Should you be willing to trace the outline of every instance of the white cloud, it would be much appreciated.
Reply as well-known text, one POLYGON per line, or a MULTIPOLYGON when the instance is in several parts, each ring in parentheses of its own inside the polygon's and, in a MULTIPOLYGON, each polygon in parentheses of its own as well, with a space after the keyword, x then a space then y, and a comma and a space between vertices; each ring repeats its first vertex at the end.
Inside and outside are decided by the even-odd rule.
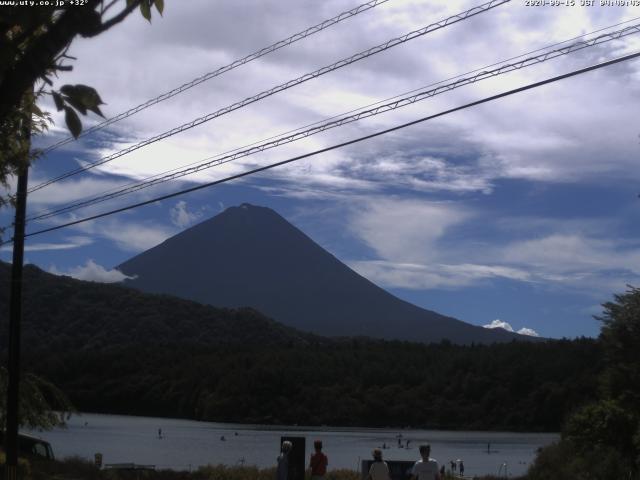
POLYGON ((409 263, 397 263, 385 261, 351 261, 348 265, 362 275, 375 283, 388 288, 401 288, 413 290, 444 288, 459 288, 477 284, 484 280, 496 278, 504 278, 522 281, 530 281, 530 274, 526 271, 502 266, 463 264, 452 265, 435 263, 426 265, 409 263))
POLYGON ((514 331, 511 325, 507 322, 498 319, 494 319, 490 324, 484 325, 482 327, 490 329, 499 328, 512 332, 514 331))
POLYGON ((117 222, 117 229, 113 230, 110 226, 100 226, 99 231, 102 236, 115 242, 118 247, 123 250, 136 252, 146 250, 159 244, 174 234, 175 232, 165 227, 154 225, 131 224, 122 222, 117 222))
POLYGON ((625 239, 602 239, 577 233, 575 234, 554 234, 541 238, 513 244, 506 252, 507 259, 517 262, 524 261, 548 266, 555 265, 571 266, 587 270, 591 269, 614 268, 628 268, 636 273, 640 273, 640 245, 637 241, 627 245, 625 239))
MULTIPOLYGON (((375 254, 374 262, 352 262, 355 268, 385 285, 409 288, 453 288, 499 278, 556 285, 620 289, 612 285, 611 270, 616 270, 617 286, 640 277, 640 248, 600 232, 519 232, 519 241, 508 235, 476 246, 455 232, 480 216, 461 202, 436 202, 415 198, 426 194, 466 200, 476 193, 491 194, 502 179, 525 179, 532 182, 611 182, 640 178, 634 163, 637 156, 636 105, 640 99, 637 64, 629 63, 471 109, 271 171, 262 177, 242 181, 270 193, 308 200, 340 199, 350 204, 350 228, 375 254)), ((634 16, 632 9, 616 8, 567 9, 561 17, 551 9, 529 9, 512 5, 497 9, 281 93, 116 160, 99 169, 139 179, 321 120, 328 116, 434 82, 634 16)), ((185 8, 170 9, 150 27, 137 14, 96 39, 74 41, 71 53, 79 57, 73 72, 61 76, 62 83, 85 83, 95 86, 107 103, 104 111, 111 116, 354 5, 344 0, 330 0, 312 5, 306 1, 281 0, 266 7, 258 0, 212 4, 205 0, 192 0, 185 8)), ((115 125, 108 136, 73 144, 68 148, 80 162, 104 155, 386 40, 476 5, 473 0, 435 2, 393 1, 382 6, 174 98, 115 125)), ((592 63, 623 51, 627 40, 483 82, 255 156, 193 175, 190 180, 203 182, 324 147, 592 63)), ((177 232, 172 227, 106 220, 78 230, 114 241, 121 250, 135 252, 150 248, 177 232)), ((56 205, 116 186, 105 177, 90 176, 57 183, 29 197, 35 205, 56 205)), ((170 214, 174 225, 185 228, 196 214, 179 201, 170 214)))
MULTIPOLYGON (((595 232, 589 234, 562 232, 525 240, 512 241, 487 254, 497 261, 530 271, 532 277, 538 281, 582 288, 594 288, 599 292, 620 291, 628 283, 637 283, 640 279, 640 246, 636 240, 629 241, 623 238, 598 238, 595 232)), ((601 232, 599 236, 604 236, 607 232, 601 232)), ((606 230, 606 224, 601 229, 606 230)))
POLYGON ((635 240, 622 237, 611 238, 610 233, 615 227, 611 222, 576 218, 567 221, 521 217, 517 222, 508 220, 494 222, 492 217, 483 218, 480 211, 462 207, 460 202, 438 202, 394 197, 370 196, 363 202, 352 201, 349 230, 374 251, 374 259, 347 261, 351 266, 362 275, 385 287, 414 289, 459 288, 475 285, 496 278, 500 278, 531 283, 541 288, 555 288, 578 289, 596 296, 623 289, 626 284, 640 283, 640 244, 635 240), (491 237, 486 240, 469 239, 466 232, 470 229, 478 229, 481 224, 485 230, 490 227, 491 237))
POLYGON ((179 228, 183 229, 193 224, 203 216, 203 209, 195 212, 190 212, 187 208, 187 201, 180 200, 170 211, 170 217, 173 224, 179 228))
MULTIPOLYGON (((332 185, 376 181, 366 187, 398 186, 435 191, 491 191, 494 180, 506 177, 569 182, 606 175, 629 176, 635 151, 635 122, 634 100, 640 99, 640 91, 628 80, 638 73, 632 64, 572 80, 572 87, 548 87, 428 123, 368 143, 380 151, 399 137, 413 141, 393 144, 397 151, 379 158, 371 154, 364 164, 357 148, 347 154, 325 155, 311 167, 284 168, 277 176, 284 182, 332 185), (433 150, 432 132, 446 130, 437 145, 443 151, 457 150, 461 143, 472 147, 473 161, 461 166, 431 152, 416 155, 415 144, 433 150), (408 168, 388 168, 394 161, 408 168), (490 165, 477 159, 489 155, 490 165)), ((341 112, 522 53, 632 16, 631 9, 577 8, 558 16, 545 9, 504 6, 309 82, 119 159, 106 168, 138 179, 304 125, 341 112)), ((107 103, 106 114, 113 115, 317 22, 354 6, 346 1, 335 0, 312 6, 307 2, 284 0, 266 8, 260 1, 220 4, 194 0, 186 7, 172 10, 149 26, 137 14, 98 38, 73 42, 73 53, 79 57, 73 72, 65 73, 62 83, 82 82, 96 86, 107 103), (114 53, 107 58, 98 54, 107 48, 114 53), (148 45, 142 53, 137 45, 148 45), (245 15, 248 8, 257 15, 245 15)), ((97 150, 102 154, 155 134, 392 38, 476 5, 473 0, 437 2, 391 2, 216 79, 207 88, 199 87, 129 118, 112 129, 119 139, 97 150)), ((290 153, 308 151, 409 120, 579 66, 613 54, 613 47, 605 46, 593 53, 583 53, 471 86, 392 112, 309 139, 297 147, 261 155, 259 161, 284 158, 290 153)), ((236 173, 248 162, 213 169, 225 174, 236 173)), ((210 170, 192 177, 204 182, 215 175, 210 170)), ((90 144, 76 144, 81 150, 90 144)))
POLYGON ((165 226, 152 221, 142 221, 136 222, 130 219, 129 221, 111 218, 97 220, 88 222, 71 227, 93 236, 113 241, 120 250, 137 253, 153 247, 161 243, 168 238, 178 233, 176 229, 165 226))
MULTIPOLYGON (((34 192, 29 195, 29 204, 36 206, 37 210, 34 214, 40 213, 40 210, 46 207, 54 207, 73 202, 80 198, 84 199, 88 197, 92 197, 115 188, 122 186, 123 182, 111 179, 91 177, 85 177, 57 182, 34 192)), ((44 181, 41 177, 37 177, 29 182, 34 186, 44 181)))
POLYGON ((539 337, 539 335, 534 329, 524 327, 520 329, 516 332, 519 334, 528 336, 539 337))
MULTIPOLYGON (((510 323, 503 321, 499 319, 495 319, 489 324, 482 326, 485 328, 491 329, 500 328, 510 332, 514 332, 514 330, 510 323)), ((534 330, 530 328, 524 327, 519 329, 516 333, 528 336, 539 337, 539 334, 534 330)))
POLYGON ((419 200, 376 197, 356 205, 352 209, 350 229, 379 255, 382 259, 402 263, 425 263, 426 260, 434 258, 434 246, 447 230, 469 218, 470 213, 453 204, 423 201, 419 200))
POLYGON ((74 267, 66 271, 59 270, 54 266, 50 267, 49 272, 55 275, 66 275, 81 280, 103 283, 114 283, 121 282, 126 279, 134 278, 125 275, 116 269, 108 270, 97 264, 92 259, 88 259, 85 265, 74 267))
MULTIPOLYGON (((63 243, 25 243, 24 252, 52 251, 50 250, 66 250, 78 248, 90 245, 94 242, 91 238, 80 236, 68 237, 63 243)), ((5 245, 0 247, 0 251, 13 251, 13 245, 5 245)))

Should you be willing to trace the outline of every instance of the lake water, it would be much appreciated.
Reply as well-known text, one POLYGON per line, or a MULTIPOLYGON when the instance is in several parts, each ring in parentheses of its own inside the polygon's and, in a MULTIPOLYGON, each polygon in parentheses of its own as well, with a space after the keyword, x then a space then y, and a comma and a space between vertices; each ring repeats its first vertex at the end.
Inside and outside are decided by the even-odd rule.
POLYGON ((66 429, 32 433, 52 443, 57 458, 77 456, 92 460, 97 452, 103 453, 103 463, 125 463, 150 464, 160 468, 187 470, 208 464, 274 466, 279 450, 280 436, 305 436, 308 457, 315 439, 322 440, 331 468, 346 468, 358 470, 362 459, 369 459, 373 448, 387 446, 383 455, 386 460, 415 460, 419 457, 418 446, 422 443, 431 443, 432 457, 447 465, 450 460, 463 459, 465 467, 465 475, 495 474, 504 473, 505 465, 509 477, 524 473, 534 458, 538 448, 550 444, 558 438, 558 434, 409 430, 389 429, 297 427, 226 424, 173 419, 91 414, 73 415, 66 429), (410 448, 398 448, 397 437, 400 433, 403 445, 409 440, 410 448), (162 429, 162 438, 158 438, 158 429, 162 429), (491 451, 487 452, 488 443, 491 451))

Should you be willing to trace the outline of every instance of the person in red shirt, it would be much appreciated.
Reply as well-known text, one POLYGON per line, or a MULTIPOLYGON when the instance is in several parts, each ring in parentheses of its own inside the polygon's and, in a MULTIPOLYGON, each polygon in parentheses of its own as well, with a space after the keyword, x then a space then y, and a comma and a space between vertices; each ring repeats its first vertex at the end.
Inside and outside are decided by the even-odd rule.
POLYGON ((312 480, 319 480, 324 478, 326 471, 328 463, 328 459, 326 455, 322 452, 322 441, 316 440, 314 444, 315 453, 311 454, 310 461, 311 476, 312 480))

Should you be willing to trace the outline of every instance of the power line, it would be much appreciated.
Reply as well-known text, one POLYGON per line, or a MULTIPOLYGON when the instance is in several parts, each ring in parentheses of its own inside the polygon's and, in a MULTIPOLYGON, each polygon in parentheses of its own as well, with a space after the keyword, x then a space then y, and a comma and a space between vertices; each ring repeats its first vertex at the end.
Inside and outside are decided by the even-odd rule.
MULTIPOLYGON (((310 36, 343 21, 386 2, 390 0, 371 0, 352 9, 344 12, 266 47, 213 71, 196 78, 191 81, 147 101, 115 116, 105 120, 85 130, 80 136, 85 136, 131 116, 156 104, 173 97, 200 84, 236 68, 310 36)), ((47 153, 59 147, 74 141, 74 137, 68 137, 45 148, 42 153, 47 153)))
MULTIPOLYGON (((504 60, 480 67, 465 73, 459 74, 437 82, 432 83, 422 87, 359 107, 303 126, 226 151, 199 161, 180 166, 145 178, 144 181, 148 181, 185 168, 247 148, 293 133, 298 132, 304 129, 353 113, 400 98, 403 96, 418 92, 422 89, 442 84, 501 64, 558 46, 576 40, 613 28, 639 20, 640 16, 611 25, 559 42, 524 53, 504 60)), ((102 192, 98 198, 127 187, 138 185, 141 182, 130 182, 102 192)), ((51 210, 42 211, 43 214, 51 212, 51 210)), ((37 218, 33 216, 28 219, 34 219, 37 218)))
POLYGON ((397 109, 476 82, 548 61, 552 59, 640 32, 640 23, 586 40, 581 41, 512 63, 505 64, 492 70, 483 70, 475 75, 461 78, 454 82, 418 92, 382 105, 334 120, 323 123, 304 130, 300 129, 289 135, 284 134, 273 140, 243 150, 238 149, 230 153, 210 158, 182 169, 175 169, 123 187, 117 190, 29 217, 30 221, 44 219, 123 196, 146 188, 173 180, 207 169, 286 144, 338 127, 366 118, 397 109))
POLYGON ((275 94, 368 57, 450 25, 459 22, 507 3, 512 0, 492 0, 486 3, 409 33, 393 39, 364 51, 277 86, 196 119, 107 156, 97 161, 71 171, 32 187, 28 193, 32 193, 49 185, 104 164, 148 145, 172 136, 207 122, 275 94))
POLYGON ((25 238, 53 231, 94 220, 147 205, 164 200, 213 186, 264 171, 333 150, 354 144, 414 125, 459 111, 509 96, 518 93, 536 88, 565 79, 640 57, 640 51, 611 60, 587 67, 517 88, 457 107, 450 109, 409 122, 364 136, 301 155, 241 173, 158 197, 153 199, 133 204, 106 212, 26 234, 25 238))

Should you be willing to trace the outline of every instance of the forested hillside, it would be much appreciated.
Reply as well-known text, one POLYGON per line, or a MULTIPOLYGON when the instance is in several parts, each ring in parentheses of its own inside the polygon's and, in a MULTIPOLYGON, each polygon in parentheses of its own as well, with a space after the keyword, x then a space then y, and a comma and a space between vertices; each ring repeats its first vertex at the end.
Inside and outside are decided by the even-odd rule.
MULTIPOLYGON (((167 296, 146 294, 120 286, 90 283, 52 276, 30 266, 25 271, 23 350, 25 368, 56 382, 80 411, 165 416, 232 422, 284 424, 423 427, 429 428, 535 430, 558 431, 563 419, 576 408, 594 398, 601 357, 599 344, 593 340, 530 342, 459 346, 446 342, 429 345, 358 338, 329 339, 299 332, 273 321, 252 310, 219 309, 167 296)), ((0 309, 7 310, 8 272, 6 264, 0 264, 0 309)))
POLYGON ((484 346, 424 345, 394 342, 354 340, 328 344, 290 345, 263 347, 235 345, 195 348, 191 345, 172 345, 113 348, 100 352, 90 350, 47 353, 48 363, 38 362, 39 372, 61 386, 80 410, 113 413, 185 417, 212 421, 282 424, 375 426, 406 426, 436 428, 547 431, 557 431, 566 415, 595 396, 594 378, 599 364, 599 349, 593 340, 564 341, 539 344, 517 343, 484 346))
MULTIPOLYGON (((263 345, 304 342, 314 337, 278 323, 251 309, 220 309, 169 296, 145 294, 119 285, 87 282, 49 274, 29 264, 24 270, 24 290, 22 338, 24 354, 78 350, 98 351, 115 346, 163 345, 177 341, 202 345, 242 343, 263 345)), ((0 315, 8 318, 10 266, 0 261, 0 315)), ((1 322, 0 333, 4 338, 8 322, 1 322)), ((7 347, 0 341, 0 353, 7 347)))

